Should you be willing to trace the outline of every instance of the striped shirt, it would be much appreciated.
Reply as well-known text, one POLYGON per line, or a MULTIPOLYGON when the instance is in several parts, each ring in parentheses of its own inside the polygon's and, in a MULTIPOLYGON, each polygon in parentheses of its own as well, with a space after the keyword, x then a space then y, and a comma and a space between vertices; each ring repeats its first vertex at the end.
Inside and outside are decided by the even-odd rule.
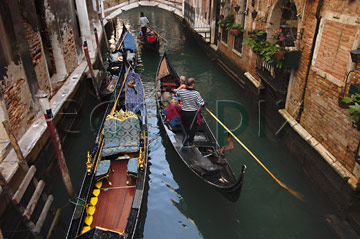
POLYGON ((184 88, 186 89, 181 89, 176 91, 176 96, 181 97, 182 101, 182 105, 181 110, 184 111, 197 111, 199 107, 205 104, 205 103, 201 96, 200 97, 200 93, 194 89, 190 88, 184 88))

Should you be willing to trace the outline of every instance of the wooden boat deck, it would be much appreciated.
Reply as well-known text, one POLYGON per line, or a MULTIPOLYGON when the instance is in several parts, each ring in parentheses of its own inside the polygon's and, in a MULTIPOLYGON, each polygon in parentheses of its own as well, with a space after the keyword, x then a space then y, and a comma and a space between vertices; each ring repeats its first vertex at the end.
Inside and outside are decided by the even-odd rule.
POLYGON ((134 195, 135 186, 129 187, 126 183, 127 178, 126 174, 127 164, 128 160, 122 160, 118 161, 112 161, 111 166, 115 173, 110 173, 110 180, 112 184, 111 186, 107 184, 106 180, 104 180, 103 185, 96 208, 93 221, 91 228, 97 226, 109 229, 120 232, 124 232, 134 195))

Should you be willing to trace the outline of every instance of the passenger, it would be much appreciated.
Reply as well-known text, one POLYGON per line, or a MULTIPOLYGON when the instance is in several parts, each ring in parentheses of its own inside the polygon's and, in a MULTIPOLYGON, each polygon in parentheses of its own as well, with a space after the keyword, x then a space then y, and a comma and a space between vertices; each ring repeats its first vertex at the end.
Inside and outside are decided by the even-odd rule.
POLYGON ((147 17, 143 15, 145 14, 142 11, 140 14, 140 22, 141 30, 144 41, 145 42, 147 42, 147 36, 146 34, 147 30, 147 26, 149 23, 149 21, 147 17))
POLYGON ((167 90, 163 93, 162 97, 161 101, 162 100, 163 105, 165 108, 169 105, 172 98, 171 91, 171 86, 167 86, 166 89, 167 90))
POLYGON ((181 121, 180 120, 181 107, 178 105, 178 101, 176 99, 172 99, 170 102, 170 105, 169 105, 165 108, 166 112, 166 119, 172 127, 174 127, 178 125, 180 125, 181 121))
POLYGON ((183 89, 184 88, 186 87, 185 83, 186 77, 184 76, 180 76, 180 80, 179 78, 180 82, 180 86, 183 85, 184 85, 183 89))
POLYGON ((194 124, 195 126, 196 116, 198 115, 198 111, 200 107, 205 105, 205 103, 201 96, 199 92, 194 89, 195 83, 195 78, 188 78, 185 82, 186 88, 179 87, 176 91, 176 96, 180 96, 182 100, 181 113, 181 121, 184 127, 186 133, 186 137, 184 142, 184 146, 189 146, 193 145, 195 133, 194 124))

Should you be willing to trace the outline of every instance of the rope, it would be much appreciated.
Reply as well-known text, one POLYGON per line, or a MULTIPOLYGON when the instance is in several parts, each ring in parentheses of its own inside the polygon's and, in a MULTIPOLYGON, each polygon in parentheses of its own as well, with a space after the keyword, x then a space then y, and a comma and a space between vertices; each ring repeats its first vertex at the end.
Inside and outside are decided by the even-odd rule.
POLYGON ((245 146, 245 144, 240 141, 222 122, 205 106, 205 110, 230 134, 231 134, 240 145, 257 161, 265 170, 278 184, 300 200, 302 201, 304 200, 302 195, 295 191, 289 188, 272 174, 268 168, 245 146))

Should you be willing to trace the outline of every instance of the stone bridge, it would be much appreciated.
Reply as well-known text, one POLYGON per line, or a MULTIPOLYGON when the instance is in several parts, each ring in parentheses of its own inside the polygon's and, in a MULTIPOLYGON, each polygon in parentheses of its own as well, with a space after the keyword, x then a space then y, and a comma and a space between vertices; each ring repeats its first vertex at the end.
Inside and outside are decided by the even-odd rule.
POLYGON ((103 7, 102 12, 104 20, 104 25, 109 20, 115 17, 123 12, 134 8, 141 7, 156 7, 172 12, 181 18, 187 20, 190 26, 203 37, 205 41, 210 42, 211 28, 202 15, 202 9, 197 9, 187 4, 181 0, 170 1, 160 0, 154 0, 140 1, 136 0, 122 1, 109 0, 111 1, 103 1, 103 7))

